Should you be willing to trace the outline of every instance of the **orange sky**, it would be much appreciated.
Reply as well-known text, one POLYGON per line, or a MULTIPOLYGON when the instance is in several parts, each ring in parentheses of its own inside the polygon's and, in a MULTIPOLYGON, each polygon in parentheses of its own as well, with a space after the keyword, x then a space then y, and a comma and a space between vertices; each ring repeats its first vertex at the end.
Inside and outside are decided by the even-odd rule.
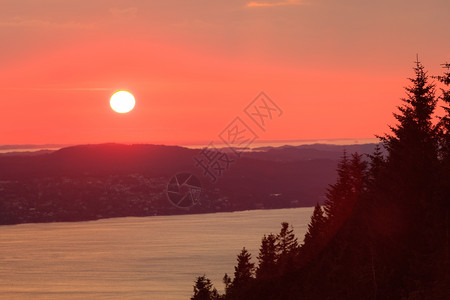
POLYGON ((411 1, 311 0, 307 1, 181 0, 81 0, 73 1, 43 0, 3 0, 0 11, 0 104, 0 144, 35 144, 54 143, 69 144, 111 142, 184 144, 212 141, 237 116, 245 117, 244 109, 262 90, 283 109, 283 115, 269 123, 265 132, 253 127, 261 140, 369 138, 387 131, 387 124, 394 124, 392 113, 404 95, 403 87, 408 83, 416 53, 431 74, 440 74, 440 64, 450 60, 450 41, 448 37, 450 1, 411 1), (109 96, 118 89, 127 89, 135 95, 136 107, 130 114, 117 114, 109 108, 109 96))

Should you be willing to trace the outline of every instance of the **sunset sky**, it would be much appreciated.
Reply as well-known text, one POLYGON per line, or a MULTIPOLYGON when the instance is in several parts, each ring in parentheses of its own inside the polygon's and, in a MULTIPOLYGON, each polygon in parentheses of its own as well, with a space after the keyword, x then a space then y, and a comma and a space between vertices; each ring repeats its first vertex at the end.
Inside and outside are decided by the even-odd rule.
POLYGON ((388 130, 387 124, 394 124, 393 112, 403 96, 417 54, 430 74, 441 74, 441 63, 450 62, 450 0, 430 1, 293 0, 257 1, 235 0, 76 0, 0 0, 0 144, 70 144, 110 142, 179 144, 204 143, 215 139, 236 116, 249 124, 261 140, 371 138, 388 130), (244 109, 263 90, 283 111, 282 116, 272 119, 264 132, 246 117, 244 109), (109 97, 120 88, 130 91, 136 98, 136 107, 128 114, 117 114, 109 107, 109 97))

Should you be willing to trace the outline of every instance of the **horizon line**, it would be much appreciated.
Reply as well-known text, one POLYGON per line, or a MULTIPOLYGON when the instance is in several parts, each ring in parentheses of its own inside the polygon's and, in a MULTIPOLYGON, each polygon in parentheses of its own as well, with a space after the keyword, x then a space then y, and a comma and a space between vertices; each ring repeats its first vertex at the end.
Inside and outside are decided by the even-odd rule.
MULTIPOLYGON (((110 142, 88 143, 64 144, 44 143, 46 144, 0 144, 0 153, 17 152, 31 152, 45 150, 58 150, 67 147, 82 145, 118 144, 131 145, 157 145, 176 146, 188 148, 203 148, 212 143, 219 147, 227 147, 227 145, 221 141, 220 142, 214 141, 210 141, 208 142, 172 143, 146 142, 110 142)), ((381 141, 377 138, 339 138, 333 139, 327 138, 329 139, 291 139, 269 140, 261 140, 253 142, 250 148, 267 147, 271 146, 276 147, 288 145, 293 146, 319 144, 342 145, 350 145, 365 144, 378 143, 381 141)))

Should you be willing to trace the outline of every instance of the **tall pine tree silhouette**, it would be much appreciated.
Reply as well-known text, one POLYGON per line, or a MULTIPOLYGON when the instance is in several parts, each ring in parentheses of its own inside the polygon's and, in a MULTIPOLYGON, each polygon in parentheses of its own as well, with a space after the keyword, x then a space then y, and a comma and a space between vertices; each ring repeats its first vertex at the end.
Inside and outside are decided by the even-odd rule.
POLYGON ((293 229, 287 222, 282 222, 281 227, 280 233, 276 237, 277 259, 277 264, 279 269, 278 271, 282 273, 290 271, 295 268, 294 263, 299 251, 299 247, 298 240, 295 236, 293 229))
POLYGON ((308 230, 305 235, 304 242, 304 244, 309 244, 313 243, 315 239, 321 239, 321 235, 323 235, 325 220, 321 206, 317 203, 314 209, 313 214, 311 217, 311 221, 308 225, 308 230))
POLYGON ((327 227, 330 230, 336 231, 341 224, 343 220, 344 210, 344 206, 347 201, 351 192, 351 181, 349 169, 349 162, 346 150, 344 150, 342 157, 338 164, 337 170, 338 176, 336 183, 331 185, 330 186, 327 191, 326 198, 324 205, 324 210, 326 214, 328 223, 327 227))
POLYGON ((235 266, 234 278, 232 282, 233 287, 238 287, 243 286, 249 283, 254 277, 255 265, 251 261, 251 255, 245 247, 244 247, 240 253, 237 257, 237 266, 235 266))
POLYGON ((317 203, 315 207, 309 224, 308 225, 308 229, 305 235, 304 239, 304 243, 301 247, 300 254, 300 261, 302 264, 310 260, 319 253, 325 245, 326 241, 326 227, 326 219, 323 212, 321 206, 317 203))
POLYGON ((338 177, 335 184, 330 185, 326 195, 326 199, 324 205, 324 210, 326 214, 327 223, 326 227, 329 237, 333 236, 339 229, 351 213, 354 206, 364 187, 364 182, 366 174, 366 163, 362 161, 362 156, 356 153, 352 154, 351 159, 348 158, 346 151, 344 151, 343 155, 338 164, 337 173, 338 171, 338 177))
POLYGON ((269 234, 267 237, 266 235, 262 238, 260 250, 258 257, 258 263, 259 261, 258 267, 256 271, 256 278, 261 279, 267 279, 272 277, 276 275, 277 271, 277 257, 276 236, 273 234, 269 234))
POLYGON ((388 263, 387 268, 393 271, 390 280, 392 286, 386 285, 388 289, 401 287, 405 292, 416 289, 417 278, 422 278, 419 282, 425 283, 432 278, 427 269, 426 263, 430 252, 434 247, 436 228, 434 220, 436 210, 439 206, 436 193, 438 189, 438 128, 433 123, 433 114, 436 106, 435 85, 431 84, 422 64, 417 60, 414 69, 415 77, 410 78, 411 86, 406 87, 407 98, 402 99, 403 105, 398 107, 399 112, 394 114, 399 124, 391 127, 392 133, 385 135, 382 139, 389 154, 386 167, 389 178, 385 183, 385 193, 380 204, 387 207, 390 214, 388 219, 395 220, 386 227, 389 232, 383 236, 384 244, 379 244, 379 251, 385 253, 384 257, 388 263))

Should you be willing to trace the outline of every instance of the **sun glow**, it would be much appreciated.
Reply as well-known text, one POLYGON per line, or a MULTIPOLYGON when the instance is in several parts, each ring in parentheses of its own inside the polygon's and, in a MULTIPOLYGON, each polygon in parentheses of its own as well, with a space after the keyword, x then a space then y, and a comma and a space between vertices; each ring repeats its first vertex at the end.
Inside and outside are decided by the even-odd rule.
POLYGON ((131 111, 134 107, 135 105, 135 99, 133 95, 129 92, 127 91, 121 90, 116 92, 111 96, 110 101, 110 105, 113 110, 118 113, 127 113, 131 111))

